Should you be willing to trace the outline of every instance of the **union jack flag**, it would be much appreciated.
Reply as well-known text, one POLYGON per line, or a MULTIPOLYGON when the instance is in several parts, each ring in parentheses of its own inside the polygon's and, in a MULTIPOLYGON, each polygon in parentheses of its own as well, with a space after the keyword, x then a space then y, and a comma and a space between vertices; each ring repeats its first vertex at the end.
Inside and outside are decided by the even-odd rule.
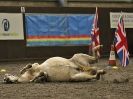
POLYGON ((124 27, 124 23, 123 16, 121 15, 118 22, 117 28, 115 32, 115 47, 119 58, 122 66, 124 67, 128 65, 129 63, 129 55, 127 42, 125 28, 124 27))
MULTIPOLYGON (((93 48, 98 45, 100 45, 99 35, 100 33, 98 25, 98 11, 96 6, 95 18, 94 16, 93 26, 91 34, 91 38, 92 42, 91 47, 93 48)), ((98 49, 97 54, 97 56, 100 57, 100 53, 98 49)))

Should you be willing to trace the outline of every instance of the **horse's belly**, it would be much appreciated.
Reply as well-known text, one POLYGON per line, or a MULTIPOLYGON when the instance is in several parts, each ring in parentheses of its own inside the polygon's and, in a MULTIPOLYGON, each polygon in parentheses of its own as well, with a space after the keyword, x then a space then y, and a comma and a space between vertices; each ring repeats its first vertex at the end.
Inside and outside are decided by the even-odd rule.
POLYGON ((43 71, 47 72, 48 76, 48 81, 69 81, 71 77, 72 72, 73 73, 76 73, 76 69, 74 69, 78 66, 75 65, 67 59, 59 57, 53 57, 55 58, 51 58, 46 61, 40 65, 42 71, 43 71))
POLYGON ((67 67, 62 67, 64 66, 60 67, 52 68, 46 70, 46 71, 48 75, 48 81, 69 81, 71 77, 71 75, 77 73, 77 70, 74 69, 66 66, 67 67))

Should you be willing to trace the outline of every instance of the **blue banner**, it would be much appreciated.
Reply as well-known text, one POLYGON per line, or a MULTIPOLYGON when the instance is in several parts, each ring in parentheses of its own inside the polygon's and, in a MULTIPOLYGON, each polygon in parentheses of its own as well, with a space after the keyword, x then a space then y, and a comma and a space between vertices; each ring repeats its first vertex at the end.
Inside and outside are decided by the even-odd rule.
POLYGON ((91 33, 94 16, 95 15, 85 14, 26 14, 25 20, 26 22, 26 28, 27 42, 27 46, 57 46, 74 45, 89 45, 90 43, 90 33, 91 33))

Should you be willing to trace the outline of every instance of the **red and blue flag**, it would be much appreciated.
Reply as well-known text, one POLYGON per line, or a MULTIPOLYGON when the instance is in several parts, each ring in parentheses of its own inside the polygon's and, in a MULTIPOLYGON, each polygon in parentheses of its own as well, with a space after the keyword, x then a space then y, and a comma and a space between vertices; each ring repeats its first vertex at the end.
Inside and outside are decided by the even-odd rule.
POLYGON ((115 47, 119 58, 122 66, 124 67, 128 65, 129 63, 129 56, 128 45, 127 41, 126 34, 124 26, 124 23, 123 16, 121 15, 118 22, 117 28, 115 34, 115 47))

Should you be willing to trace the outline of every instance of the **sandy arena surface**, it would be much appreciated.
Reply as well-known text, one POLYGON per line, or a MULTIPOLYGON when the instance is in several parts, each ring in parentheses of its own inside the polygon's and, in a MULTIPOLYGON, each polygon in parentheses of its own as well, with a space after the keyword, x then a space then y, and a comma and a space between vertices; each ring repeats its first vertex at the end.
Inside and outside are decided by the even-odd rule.
MULTIPOLYGON (((0 75, 0 99, 133 99, 133 59, 130 59, 130 64, 125 68, 119 66, 119 62, 117 59, 118 68, 120 68, 116 70, 112 69, 111 70, 109 69, 107 67, 108 63, 108 59, 100 59, 99 63, 94 65, 101 67, 99 68, 107 68, 107 70, 108 72, 100 79, 102 80, 87 82, 47 82, 43 84, 36 83, 18 84, 3 84, 2 82, 4 74, 4 73, 1 72, 0 75), (114 78, 117 79, 121 79, 121 77, 128 79, 130 80, 127 82, 118 83, 114 83, 114 78)), ((18 62, 19 61, 15 62, 0 62, 0 69, 6 69, 6 73, 10 73, 15 75, 18 74, 19 74, 19 70, 28 63, 33 63, 38 61, 29 61, 31 62, 26 61, 22 61, 18 62)), ((43 61, 39 61, 40 64, 43 61)))

